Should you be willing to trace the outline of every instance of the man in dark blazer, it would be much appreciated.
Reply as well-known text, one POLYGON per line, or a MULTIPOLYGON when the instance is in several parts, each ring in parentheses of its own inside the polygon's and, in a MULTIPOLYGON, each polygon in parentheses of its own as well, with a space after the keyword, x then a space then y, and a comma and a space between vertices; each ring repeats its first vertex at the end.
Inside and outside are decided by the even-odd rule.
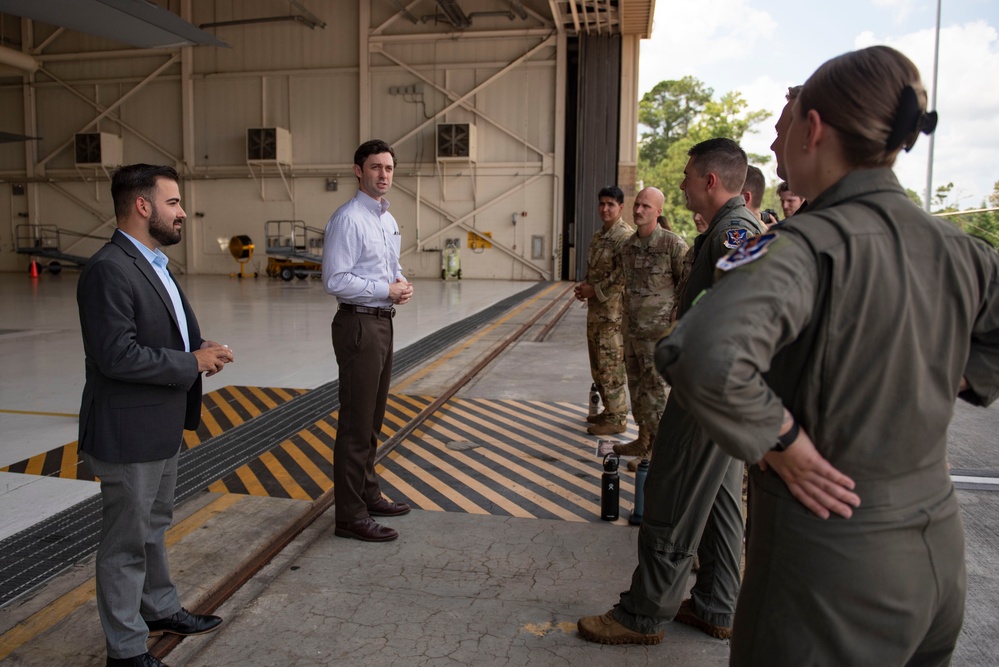
POLYGON ((84 458, 101 482, 102 525, 96 565, 98 610, 107 640, 107 666, 155 666, 163 664, 147 652, 146 638, 167 633, 182 635, 202 634, 218 628, 221 618, 191 614, 183 608, 169 574, 164 535, 172 520, 177 464, 184 429, 197 428, 201 409, 201 373, 211 376, 234 358, 229 347, 203 340, 193 310, 166 267, 168 260, 159 247, 178 244, 186 215, 181 207, 177 172, 169 167, 139 164, 121 167, 113 174, 111 188, 118 228, 109 242, 89 260, 79 279, 77 294, 85 354, 86 380, 80 413, 79 446, 84 458))

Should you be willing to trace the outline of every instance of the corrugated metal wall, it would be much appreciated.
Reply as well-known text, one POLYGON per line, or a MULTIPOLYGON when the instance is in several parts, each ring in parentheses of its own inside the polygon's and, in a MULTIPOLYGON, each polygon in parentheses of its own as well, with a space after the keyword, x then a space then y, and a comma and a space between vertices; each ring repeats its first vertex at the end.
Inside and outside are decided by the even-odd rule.
POLYGON ((597 194, 602 187, 616 184, 618 168, 619 104, 621 53, 621 38, 617 35, 582 35, 580 39, 576 142, 575 245, 577 252, 575 279, 580 280, 586 275, 586 259, 590 240, 597 229, 602 225, 597 212, 597 194))
MULTIPOLYGON (((224 244, 232 235, 247 234, 258 244, 252 268, 263 269, 264 223, 270 219, 300 219, 322 228, 332 211, 354 194, 351 156, 359 141, 376 136, 395 143, 400 163, 389 199, 403 232, 404 267, 414 278, 440 275, 439 249, 447 238, 461 238, 463 277, 534 279, 551 277, 561 207, 562 165, 555 163, 556 138, 565 119, 556 118, 558 52, 549 4, 543 0, 524 2, 532 10, 528 20, 481 16, 465 34, 444 25, 396 18, 394 3, 360 0, 309 4, 310 10, 327 24, 315 30, 293 21, 207 28, 233 47, 140 53, 99 38, 64 30, 42 49, 43 68, 30 80, 0 74, 0 116, 4 130, 19 132, 29 126, 24 117, 27 95, 35 95, 37 165, 28 170, 25 145, 0 145, 0 180, 28 182, 26 195, 5 194, 0 215, 0 270, 21 270, 28 258, 13 253, 13 227, 28 221, 106 238, 114 227, 106 170, 75 167, 71 143, 74 132, 101 130, 123 138, 124 162, 172 163, 185 173, 184 204, 189 216, 185 242, 169 249, 171 259, 188 272, 226 274, 238 269, 224 244), (246 128, 280 126, 292 132, 292 165, 248 166, 245 157, 246 128), (435 158, 435 125, 439 122, 474 124, 478 132, 477 162, 438 162, 435 158), (468 228, 492 233, 494 248, 476 253, 467 248, 468 228), (191 111, 185 111, 181 58, 190 58, 191 111), (390 94, 392 88, 422 85, 422 94, 390 94), (532 236, 543 238, 543 257, 532 257, 532 236), (359 30, 359 21, 370 12, 369 31, 359 30), (184 133, 192 136, 191 153, 185 156, 184 133), (95 125, 94 116, 111 107, 115 108, 95 125), (327 190, 327 179, 336 179, 337 191, 327 190), (370 136, 359 137, 362 125, 370 126, 370 136)), ((617 40, 587 37, 579 115, 584 126, 578 234, 589 238, 595 218, 594 189, 614 180, 616 104, 617 40)), ((276 10, 274 0, 197 0, 191 20, 195 25, 273 16, 293 7, 276 10)), ((507 8, 498 0, 462 0, 466 13, 507 8)), ((69 253, 89 255, 100 245, 100 240, 72 237, 69 253)), ((30 49, 46 41, 56 29, 34 23, 30 49)), ((26 39, 16 18, 3 24, 6 41, 26 39)))

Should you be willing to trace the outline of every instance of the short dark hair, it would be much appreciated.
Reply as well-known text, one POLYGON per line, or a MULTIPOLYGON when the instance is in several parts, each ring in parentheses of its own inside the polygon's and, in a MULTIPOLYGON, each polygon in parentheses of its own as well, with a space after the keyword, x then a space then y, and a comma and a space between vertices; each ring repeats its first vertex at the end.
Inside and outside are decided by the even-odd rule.
POLYGON ((151 165, 140 163, 118 167, 111 176, 111 192, 116 218, 120 220, 127 219, 133 203, 139 196, 152 202, 152 195, 156 187, 158 178, 167 178, 179 183, 179 177, 177 171, 172 167, 160 165, 151 165))
POLYGON ((735 141, 727 138, 712 138, 694 145, 687 153, 699 175, 703 176, 711 171, 717 175, 726 191, 739 193, 746 178, 748 159, 746 153, 735 141))
POLYGON ((355 152, 354 157, 354 164, 362 168, 368 156, 384 153, 389 153, 393 159, 393 166, 395 166, 396 158, 393 148, 383 141, 378 139, 365 142, 360 145, 355 152))
POLYGON ((612 198, 620 204, 624 204, 624 193, 617 185, 613 185, 611 186, 606 186, 601 189, 598 194, 598 199, 606 197, 612 198))
POLYGON ((752 165, 748 165, 746 177, 742 189, 743 193, 747 191, 751 194, 753 208, 760 208, 764 194, 766 185, 765 177, 760 169, 752 165))
POLYGON ((789 185, 787 181, 782 181, 778 186, 776 191, 778 195, 784 192, 791 192, 789 185))

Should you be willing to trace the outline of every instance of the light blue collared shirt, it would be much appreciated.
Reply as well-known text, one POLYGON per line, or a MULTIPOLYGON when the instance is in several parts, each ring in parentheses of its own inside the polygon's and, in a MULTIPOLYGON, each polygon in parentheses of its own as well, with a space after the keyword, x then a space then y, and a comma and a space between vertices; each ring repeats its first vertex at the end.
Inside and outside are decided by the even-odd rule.
POLYGON ((167 269, 168 257, 158 249, 153 251, 133 237, 119 229, 121 233, 129 239, 149 262, 160 279, 170 297, 185 346, 185 351, 190 352, 191 348, 189 337, 188 324, 179 291, 171 275, 167 269))
POLYGON ((390 307, 389 284, 404 277, 400 263, 401 236, 395 219, 388 211, 389 203, 384 197, 379 201, 358 190, 354 197, 338 209, 331 217, 326 227, 323 252, 322 277, 326 292, 336 297, 338 302, 375 307, 390 307))

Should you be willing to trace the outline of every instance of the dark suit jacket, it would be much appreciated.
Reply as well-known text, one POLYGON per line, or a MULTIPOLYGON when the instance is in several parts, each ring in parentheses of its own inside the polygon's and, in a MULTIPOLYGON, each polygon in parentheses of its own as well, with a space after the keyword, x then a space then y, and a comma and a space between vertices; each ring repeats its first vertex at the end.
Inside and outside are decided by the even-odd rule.
MULTIPOLYGON (((85 353, 86 377, 79 420, 79 448, 100 460, 115 463, 132 463, 167 459, 178 453, 184 428, 195 429, 200 422, 201 400, 201 378, 195 356, 186 352, 170 297, 150 263, 123 233, 115 231, 112 239, 87 262, 79 280, 77 294, 85 353)), ((187 318, 191 349, 196 350, 203 341, 194 313, 181 291, 181 298, 187 318)))

